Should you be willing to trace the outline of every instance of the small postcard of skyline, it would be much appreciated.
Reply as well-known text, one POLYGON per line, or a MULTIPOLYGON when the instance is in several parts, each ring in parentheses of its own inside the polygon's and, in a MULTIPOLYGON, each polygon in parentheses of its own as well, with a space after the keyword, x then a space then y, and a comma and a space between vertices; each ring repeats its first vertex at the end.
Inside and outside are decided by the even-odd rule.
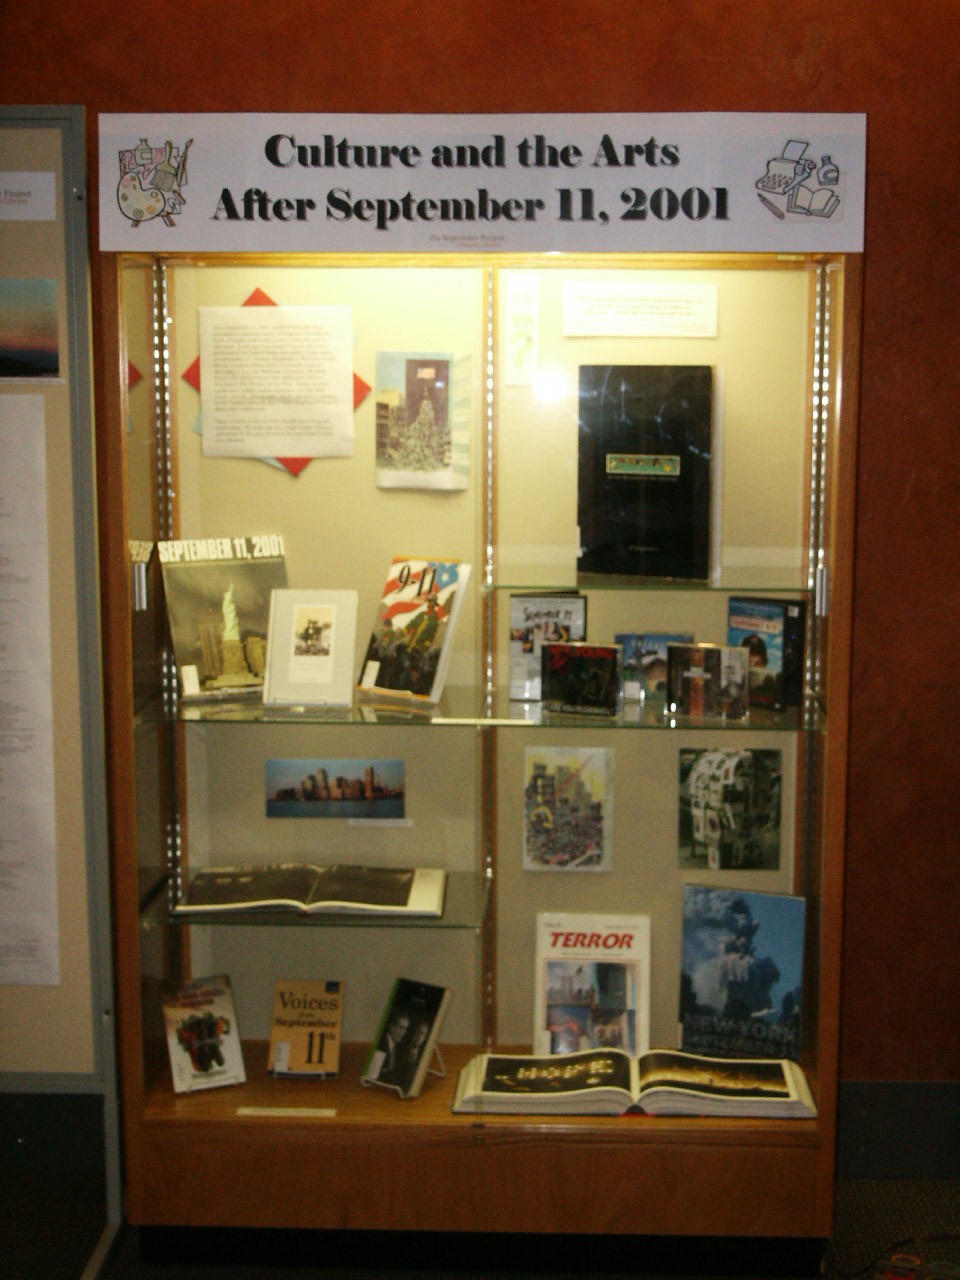
POLYGON ((58 377, 60 370, 57 313, 57 282, 53 279, 0 278, 0 378, 43 378, 58 377))
POLYGON ((266 817, 306 817, 364 819, 403 819, 405 815, 405 765, 402 759, 302 758, 268 759, 265 763, 266 817))

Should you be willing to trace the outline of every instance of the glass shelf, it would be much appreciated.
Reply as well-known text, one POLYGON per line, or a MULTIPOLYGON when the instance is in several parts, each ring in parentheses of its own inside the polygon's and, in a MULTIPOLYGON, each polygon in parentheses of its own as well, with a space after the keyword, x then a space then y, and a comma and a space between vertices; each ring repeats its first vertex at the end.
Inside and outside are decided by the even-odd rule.
POLYGON ((359 913, 311 913, 286 910, 206 911, 200 914, 174 914, 164 894, 157 896, 148 905, 141 916, 143 927, 150 928, 162 925, 195 926, 268 927, 446 929, 481 929, 487 911, 490 888, 490 881, 480 872, 450 871, 447 876, 443 915, 439 917, 404 915, 378 915, 359 913))
POLYGON ((747 567, 742 569, 727 570, 710 580, 697 580, 588 573, 577 573, 572 580, 545 582, 537 575, 530 579, 483 584, 481 589, 485 594, 594 591, 613 592, 668 592, 758 595, 788 595, 802 598, 810 594, 810 589, 801 583, 799 570, 783 570, 747 567))
MULTIPOLYGON (((688 728, 729 731, 797 732, 801 729, 822 729, 825 717, 819 708, 805 712, 795 706, 779 712, 755 707, 744 720, 712 717, 667 716, 662 701, 626 702, 617 717, 564 714, 545 711, 541 702, 511 701, 505 689, 489 693, 460 686, 446 690, 437 706, 409 708, 359 704, 347 708, 301 707, 268 707, 253 699, 180 705, 176 719, 185 724, 224 725, 304 725, 473 727, 478 729, 539 727, 611 730, 664 730, 688 728)), ((140 713, 140 724, 163 720, 162 707, 156 702, 140 713)))
POLYGON ((745 719, 667 715, 662 701, 627 703, 616 717, 581 714, 569 714, 546 711, 540 702, 523 703, 509 700, 502 694, 502 700, 495 698, 493 714, 486 721, 501 727, 518 727, 534 725, 545 728, 655 730, 689 729, 731 731, 796 732, 802 728, 819 728, 819 713, 805 724, 800 708, 792 707, 779 712, 766 709, 753 709, 745 719))

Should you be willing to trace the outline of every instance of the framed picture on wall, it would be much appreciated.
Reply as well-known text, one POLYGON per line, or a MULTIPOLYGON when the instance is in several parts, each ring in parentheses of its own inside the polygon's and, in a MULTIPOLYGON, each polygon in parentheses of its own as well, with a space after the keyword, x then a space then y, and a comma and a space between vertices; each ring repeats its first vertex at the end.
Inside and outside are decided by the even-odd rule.
POLYGON ((614 750, 605 748, 527 747, 525 751, 523 865, 526 870, 553 871, 607 871, 611 868, 613 845, 613 780, 614 750))

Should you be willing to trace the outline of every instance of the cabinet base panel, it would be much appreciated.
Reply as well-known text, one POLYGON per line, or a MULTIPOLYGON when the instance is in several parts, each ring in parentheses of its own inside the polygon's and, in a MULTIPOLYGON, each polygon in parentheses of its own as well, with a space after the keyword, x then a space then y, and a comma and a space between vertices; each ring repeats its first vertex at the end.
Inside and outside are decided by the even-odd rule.
POLYGON ((633 1236, 605 1239, 600 1259, 595 1235, 529 1235, 444 1232, 363 1232, 162 1227, 146 1227, 137 1230, 139 1254, 144 1263, 175 1266, 188 1257, 194 1266, 218 1265, 316 1267, 412 1273, 461 1270, 492 1275, 513 1274, 644 1275, 653 1276, 820 1277, 827 1241, 817 1238, 748 1238, 633 1236))
POLYGON ((553 1140, 528 1136, 500 1142, 478 1141, 469 1133, 402 1144, 368 1133, 361 1139, 323 1144, 222 1141, 185 1133, 145 1144, 140 1205, 131 1202, 130 1221, 146 1225, 289 1228, 378 1231, 440 1231, 569 1234, 785 1237, 829 1236, 833 1222, 829 1180, 818 1179, 816 1152, 797 1148, 630 1144, 599 1148, 570 1135, 553 1140))
POLYGON ((405 1103, 392 1091, 361 1086, 358 1046, 346 1045, 342 1073, 337 1081, 276 1081, 265 1073, 265 1045, 246 1045, 249 1077, 246 1086, 175 1096, 161 1075, 154 1083, 142 1123, 130 1134, 127 1197, 129 1221, 136 1226, 301 1229, 332 1231, 498 1233, 666 1237, 829 1238, 833 1209, 832 1152, 815 1120, 787 1121, 638 1117, 455 1116, 451 1109, 456 1073, 470 1054, 465 1046, 443 1046, 451 1073, 443 1080, 431 1077, 420 1098, 405 1103))

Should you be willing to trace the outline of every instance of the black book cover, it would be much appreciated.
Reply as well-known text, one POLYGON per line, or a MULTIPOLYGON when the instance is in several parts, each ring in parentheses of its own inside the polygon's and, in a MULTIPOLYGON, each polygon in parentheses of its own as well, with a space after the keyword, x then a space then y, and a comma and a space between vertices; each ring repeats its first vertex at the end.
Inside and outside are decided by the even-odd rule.
POLYGON ((712 425, 712 369, 708 366, 582 365, 579 371, 578 517, 580 533, 579 572, 702 580, 709 577, 712 425))

